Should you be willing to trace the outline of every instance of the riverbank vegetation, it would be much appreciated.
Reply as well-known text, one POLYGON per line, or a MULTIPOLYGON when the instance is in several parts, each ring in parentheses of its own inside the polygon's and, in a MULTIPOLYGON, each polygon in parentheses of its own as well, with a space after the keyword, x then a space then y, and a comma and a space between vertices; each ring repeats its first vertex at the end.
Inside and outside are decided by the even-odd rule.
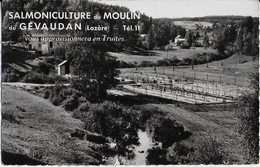
POLYGON ((129 159, 134 158, 133 150, 133 146, 139 144, 138 140, 139 140, 137 133, 139 129, 148 131, 148 133, 154 140, 154 141, 162 143, 163 148, 171 146, 174 143, 184 140, 192 134, 185 130, 184 127, 176 122, 173 117, 170 117, 164 113, 160 112, 157 110, 149 110, 144 111, 135 109, 110 101, 105 101, 97 103, 91 103, 79 91, 57 84, 56 86, 51 88, 45 88, 42 95, 44 98, 48 98, 55 105, 61 105, 63 108, 72 113, 74 118, 79 119, 84 122, 86 130, 100 134, 103 136, 111 138, 113 142, 117 144, 117 154, 129 158, 129 159))

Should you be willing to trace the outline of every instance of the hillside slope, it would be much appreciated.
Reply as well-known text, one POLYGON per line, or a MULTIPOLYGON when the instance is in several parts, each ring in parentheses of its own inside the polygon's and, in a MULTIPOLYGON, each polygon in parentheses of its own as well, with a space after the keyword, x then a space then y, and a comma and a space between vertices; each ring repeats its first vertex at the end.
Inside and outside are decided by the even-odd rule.
POLYGON ((121 52, 118 53, 114 52, 109 52, 110 55, 116 57, 119 61, 123 61, 128 63, 132 63, 136 62, 137 64, 141 64, 142 61, 149 61, 155 63, 159 60, 160 60, 164 59, 168 57, 170 59, 174 57, 179 58, 177 59, 182 60, 185 58, 190 57, 196 54, 203 53, 201 52, 217 54, 217 51, 213 49, 210 49, 210 48, 206 50, 204 48, 200 47, 195 47, 192 49, 182 49, 176 48, 178 49, 169 50, 167 54, 167 51, 154 50, 152 51, 154 55, 150 56, 136 55, 123 53, 121 52))
POLYGON ((101 156, 95 151, 98 147, 97 143, 92 143, 86 140, 81 140, 75 137, 71 137, 71 133, 83 128, 83 123, 76 119, 72 118, 71 114, 59 107, 54 106, 48 101, 42 98, 20 90, 16 90, 8 86, 2 86, 2 151, 14 154, 15 155, 24 155, 43 163, 59 165, 60 164, 100 164, 101 156))
POLYGON ((248 73, 252 73, 256 72, 259 66, 259 58, 251 57, 253 56, 248 56, 241 54, 235 53, 235 54, 226 59, 215 61, 208 63, 209 68, 206 68, 207 65, 205 64, 197 65, 196 68, 203 70, 207 69, 207 71, 212 71, 216 72, 219 71, 227 73, 235 74, 240 76, 244 76, 250 74, 248 73))
POLYGON ((222 61, 223 63, 223 65, 235 65, 244 63, 250 61, 252 61, 254 57, 241 54, 237 53, 234 54, 226 59, 221 60, 217 61, 212 61, 214 62, 209 63, 209 65, 217 66, 221 66, 222 61))
POLYGON ((185 127, 185 129, 191 132, 193 134, 189 138, 181 142, 191 146, 189 147, 193 147, 200 137, 207 136, 213 136, 217 138, 221 143, 223 147, 223 151, 226 153, 229 158, 231 164, 242 164, 246 162, 243 156, 243 148, 241 144, 242 137, 237 133, 237 131, 239 120, 235 111, 232 105, 228 106, 219 106, 217 107, 213 105, 197 106, 191 105, 193 106, 186 105, 181 107, 177 107, 177 105, 173 104, 147 104, 140 107, 145 107, 146 109, 153 108, 157 108, 161 111, 168 113, 180 124, 185 127), (198 112, 193 112, 192 110, 196 110, 198 112), (197 110, 198 108, 202 111, 197 110), (192 107, 189 109, 187 108, 192 107))

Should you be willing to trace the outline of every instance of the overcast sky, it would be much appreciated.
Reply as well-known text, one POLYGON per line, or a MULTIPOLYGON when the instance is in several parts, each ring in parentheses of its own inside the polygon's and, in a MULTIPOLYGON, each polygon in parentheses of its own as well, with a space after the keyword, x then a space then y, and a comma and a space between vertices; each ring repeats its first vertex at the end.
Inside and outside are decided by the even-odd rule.
POLYGON ((258 7, 259 3, 258 0, 92 0, 94 1, 108 4, 128 7, 132 11, 139 11, 155 18, 160 18, 165 17, 169 18, 190 17, 197 17, 213 15, 238 15, 247 16, 258 17, 259 12, 258 11, 258 7))

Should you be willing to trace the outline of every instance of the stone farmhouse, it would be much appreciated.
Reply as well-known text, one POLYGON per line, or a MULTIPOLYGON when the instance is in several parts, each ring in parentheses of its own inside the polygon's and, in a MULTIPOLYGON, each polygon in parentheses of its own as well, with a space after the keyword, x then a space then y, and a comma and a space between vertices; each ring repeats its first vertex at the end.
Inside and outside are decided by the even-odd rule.
POLYGON ((62 31, 46 31, 42 30, 42 31, 37 30, 37 31, 32 30, 31 32, 30 30, 30 37, 34 39, 39 39, 37 40, 31 40, 28 44, 28 50, 35 50, 39 52, 44 55, 64 55, 65 53, 66 42, 62 41, 56 41, 40 40, 43 39, 47 39, 50 37, 58 37, 65 36, 69 37, 70 35, 71 34, 60 32, 62 31))

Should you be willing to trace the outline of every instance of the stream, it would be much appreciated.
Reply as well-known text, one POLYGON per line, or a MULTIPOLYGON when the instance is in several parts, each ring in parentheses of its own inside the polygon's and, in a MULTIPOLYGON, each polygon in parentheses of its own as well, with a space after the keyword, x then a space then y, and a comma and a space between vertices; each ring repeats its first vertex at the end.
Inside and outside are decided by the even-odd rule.
POLYGON ((147 132, 140 130, 139 129, 138 134, 140 144, 139 146, 135 146, 134 153, 135 153, 135 157, 133 159, 129 160, 124 157, 118 156, 117 155, 115 156, 113 161, 114 161, 113 165, 146 165, 146 162, 147 150, 153 147, 154 143, 153 144, 152 140, 147 133, 147 132))
POLYGON ((146 161, 147 151, 148 149, 152 148, 153 143, 152 140, 145 131, 143 131, 139 130, 138 133, 140 145, 138 146, 136 146, 134 153, 135 153, 135 157, 132 161, 133 165, 146 165, 146 161))

